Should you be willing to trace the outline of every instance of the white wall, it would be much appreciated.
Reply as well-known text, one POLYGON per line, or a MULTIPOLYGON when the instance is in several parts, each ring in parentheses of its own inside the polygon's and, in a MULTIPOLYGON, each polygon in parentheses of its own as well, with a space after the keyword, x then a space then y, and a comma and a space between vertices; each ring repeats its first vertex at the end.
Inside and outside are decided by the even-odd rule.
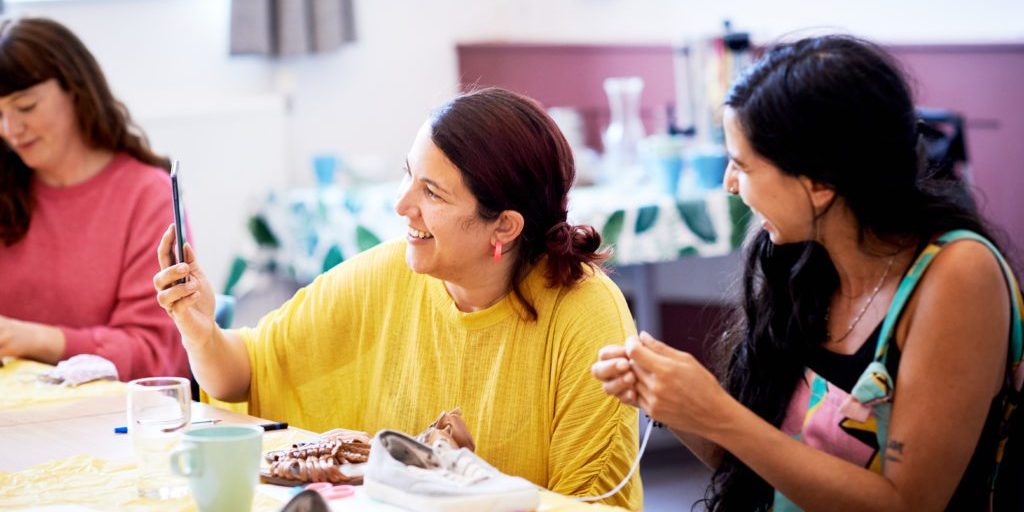
POLYGON ((287 114, 283 98, 272 94, 225 99, 202 109, 166 113, 140 119, 158 152, 173 156, 181 161, 180 184, 186 209, 191 240, 205 271, 218 291, 224 286, 231 262, 249 238, 244 228, 245 222, 270 189, 281 190, 289 186, 286 173, 281 171, 287 167, 287 114))
POLYGON ((397 179, 402 160, 419 127, 431 110, 457 91, 457 65, 455 47, 456 41, 489 38, 507 19, 507 1, 436 0, 428 2, 417 0, 355 1, 358 42, 331 55, 285 59, 279 63, 279 89, 293 97, 294 170, 297 183, 310 183, 312 179, 311 155, 320 152, 336 152, 364 163, 363 173, 397 179))
POLYGON ((717 34, 724 19, 731 19, 735 29, 750 31, 762 39, 771 39, 792 31, 811 27, 850 32, 882 42, 999 42, 1024 40, 1024 4, 1018 0, 983 0, 972 2, 956 0, 841 0, 734 0, 722 2, 687 0, 521 0, 511 3, 510 23, 505 26, 507 35, 519 40, 612 41, 665 42, 701 34, 717 34))
MULTIPOLYGON (((722 19, 731 18, 736 29, 751 31, 761 41, 809 27, 848 31, 884 42, 1024 42, 1024 2, 1017 0, 865 0, 861 1, 741 0, 714 2, 688 0, 355 0, 358 42, 330 55, 273 60, 227 57, 229 0, 66 0, 24 3, 8 0, 8 14, 34 13, 56 18, 73 28, 97 55, 116 91, 153 135, 154 146, 200 159, 190 168, 206 165, 212 190, 192 193, 190 204, 197 240, 219 256, 230 254, 242 231, 243 212, 231 213, 244 198, 225 202, 226 214, 214 214, 216 200, 239 193, 228 184, 245 182, 246 195, 283 183, 306 184, 312 181, 310 157, 317 152, 341 153, 370 175, 394 177, 417 128, 432 108, 457 91, 456 42, 491 40, 580 42, 673 42, 719 31, 722 19), (176 126, 173 118, 187 112, 215 111, 217 116, 230 116, 231 109, 280 125, 258 132, 222 130, 191 133, 176 126), (254 104, 268 110, 253 114, 254 104)), ((701 261, 691 275, 684 267, 668 269, 673 274, 660 282, 695 282, 714 271, 700 266, 717 264, 701 261)), ((212 262, 215 281, 220 283, 225 262, 212 262)))

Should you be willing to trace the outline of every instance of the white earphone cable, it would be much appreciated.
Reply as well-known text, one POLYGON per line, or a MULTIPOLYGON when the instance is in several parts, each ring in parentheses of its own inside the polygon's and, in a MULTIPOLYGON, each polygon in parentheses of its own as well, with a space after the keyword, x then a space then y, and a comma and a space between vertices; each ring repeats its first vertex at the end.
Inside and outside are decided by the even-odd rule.
POLYGON ((589 502, 602 500, 615 495, 630 479, 638 467, 645 450, 654 425, 654 419, 649 419, 646 430, 634 463, 628 473, 620 483, 610 491, 599 496, 587 497, 577 497, 577 501, 589 502))

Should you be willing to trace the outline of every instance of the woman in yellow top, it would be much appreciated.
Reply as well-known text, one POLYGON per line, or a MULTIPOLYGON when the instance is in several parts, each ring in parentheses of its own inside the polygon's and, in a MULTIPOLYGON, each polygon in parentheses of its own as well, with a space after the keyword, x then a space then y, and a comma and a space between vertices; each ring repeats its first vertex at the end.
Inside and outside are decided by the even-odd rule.
MULTIPOLYGON (((334 267, 250 329, 222 330, 215 325, 213 292, 190 247, 186 251, 186 263, 172 265, 169 255, 174 233, 169 227, 158 250, 162 270, 153 278, 159 301, 179 326, 195 377, 209 394, 221 400, 249 400, 251 413, 317 431, 342 427, 372 432, 385 428, 415 433, 432 422, 440 411, 460 407, 481 456, 505 473, 523 477, 561 494, 585 496, 603 494, 624 478, 637 451, 638 413, 603 393, 600 383, 589 377, 589 366, 599 348, 636 333, 621 291, 596 266, 604 259, 596 229, 567 224, 567 194, 576 174, 570 149, 554 122, 534 101, 502 89, 484 89, 456 97, 436 111, 419 131, 408 154, 396 212, 409 221, 406 239, 385 243, 334 267), (188 284, 172 285, 187 275, 188 284)), ((635 509, 642 505, 641 480, 637 475, 609 502, 635 509)))

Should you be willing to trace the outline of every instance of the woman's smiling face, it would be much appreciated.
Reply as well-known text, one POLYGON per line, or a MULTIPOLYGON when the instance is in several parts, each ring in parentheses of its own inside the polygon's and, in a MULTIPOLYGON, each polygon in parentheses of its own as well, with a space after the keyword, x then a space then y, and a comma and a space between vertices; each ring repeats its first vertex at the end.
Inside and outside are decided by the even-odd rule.
POLYGON ((750 144, 736 113, 732 108, 726 107, 723 118, 726 147, 730 158, 723 186, 728 190, 733 190, 761 219, 761 227, 767 231, 773 243, 778 244, 792 243, 807 240, 813 235, 815 216, 808 189, 810 182, 808 178, 786 174, 771 162, 756 152, 750 144))
POLYGON ((458 282, 460 276, 472 274, 473 270, 490 263, 490 256, 493 250, 493 222, 482 219, 478 213, 478 202, 463 180, 461 172, 432 141, 430 124, 426 122, 419 131, 407 157, 404 177, 395 209, 398 214, 406 218, 408 222, 406 262, 413 271, 430 275, 446 281, 458 282))

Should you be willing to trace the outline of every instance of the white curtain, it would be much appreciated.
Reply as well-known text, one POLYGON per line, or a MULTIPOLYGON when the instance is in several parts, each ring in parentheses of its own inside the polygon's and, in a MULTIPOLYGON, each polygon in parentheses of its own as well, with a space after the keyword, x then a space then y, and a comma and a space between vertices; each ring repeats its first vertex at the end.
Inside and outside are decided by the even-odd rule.
POLYGON ((352 0, 231 0, 231 55, 252 54, 274 56, 287 56, 331 52, 346 43, 355 41, 355 24, 352 0))

